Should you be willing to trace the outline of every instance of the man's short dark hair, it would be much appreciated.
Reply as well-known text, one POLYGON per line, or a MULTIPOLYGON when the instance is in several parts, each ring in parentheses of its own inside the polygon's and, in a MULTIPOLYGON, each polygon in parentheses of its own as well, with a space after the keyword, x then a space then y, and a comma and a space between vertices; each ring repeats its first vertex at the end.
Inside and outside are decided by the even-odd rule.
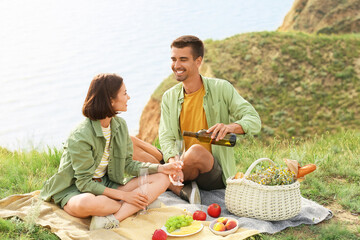
POLYGON ((194 60, 198 58, 200 55, 203 59, 204 53, 204 45, 203 43, 198 37, 190 35, 184 35, 174 40, 171 45, 171 49, 173 47, 178 48, 191 47, 192 51, 193 58, 194 60))
POLYGON ((99 120, 104 119, 107 117, 112 117, 117 114, 112 107, 111 100, 117 98, 118 91, 119 91, 123 83, 123 79, 119 76, 115 74, 97 74, 93 79, 89 87, 89 89, 83 105, 82 112, 84 116, 92 120, 99 120))

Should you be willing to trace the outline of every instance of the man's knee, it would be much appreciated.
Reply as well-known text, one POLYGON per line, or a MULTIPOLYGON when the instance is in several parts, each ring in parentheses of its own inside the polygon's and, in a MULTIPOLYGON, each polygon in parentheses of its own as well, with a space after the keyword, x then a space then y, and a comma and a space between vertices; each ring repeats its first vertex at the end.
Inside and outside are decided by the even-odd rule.
POLYGON ((186 152, 188 154, 192 156, 196 156, 200 154, 210 153, 206 150, 206 148, 199 144, 195 144, 191 146, 186 152))
POLYGON ((186 162, 187 158, 192 167, 197 167, 201 172, 205 172, 211 170, 213 163, 214 160, 212 154, 205 148, 202 145, 198 144, 194 144, 186 151, 185 160, 186 162))

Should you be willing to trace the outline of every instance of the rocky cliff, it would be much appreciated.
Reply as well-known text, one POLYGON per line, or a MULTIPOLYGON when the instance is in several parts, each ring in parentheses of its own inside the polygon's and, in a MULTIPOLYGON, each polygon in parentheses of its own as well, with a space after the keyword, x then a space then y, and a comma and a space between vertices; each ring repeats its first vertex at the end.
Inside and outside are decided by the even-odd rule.
POLYGON ((278 31, 298 31, 310 33, 323 33, 327 34, 352 33, 356 33, 360 32, 360 0, 295 0, 291 9, 284 19, 282 26, 279 27, 278 31))

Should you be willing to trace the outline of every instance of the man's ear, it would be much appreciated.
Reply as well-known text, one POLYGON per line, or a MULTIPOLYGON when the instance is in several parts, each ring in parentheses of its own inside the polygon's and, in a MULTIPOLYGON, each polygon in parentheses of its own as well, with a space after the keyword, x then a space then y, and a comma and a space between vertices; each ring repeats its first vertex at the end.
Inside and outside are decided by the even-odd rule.
POLYGON ((198 68, 199 68, 202 62, 203 59, 200 55, 195 61, 198 68))

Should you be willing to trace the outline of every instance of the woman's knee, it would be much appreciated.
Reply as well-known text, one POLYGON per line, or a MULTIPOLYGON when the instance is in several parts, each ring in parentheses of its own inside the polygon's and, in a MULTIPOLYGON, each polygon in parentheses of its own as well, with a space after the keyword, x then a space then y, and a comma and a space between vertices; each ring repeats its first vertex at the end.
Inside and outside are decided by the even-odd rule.
POLYGON ((97 205, 98 205, 97 197, 95 195, 91 194, 89 194, 89 196, 85 198, 80 199, 77 204, 79 209, 85 210, 88 209, 92 209, 98 207, 97 205))
POLYGON ((94 207, 94 203, 95 195, 87 193, 83 193, 80 195, 78 195, 71 198, 70 199, 65 206, 64 209, 66 208, 76 215, 86 215, 87 212, 94 207))

